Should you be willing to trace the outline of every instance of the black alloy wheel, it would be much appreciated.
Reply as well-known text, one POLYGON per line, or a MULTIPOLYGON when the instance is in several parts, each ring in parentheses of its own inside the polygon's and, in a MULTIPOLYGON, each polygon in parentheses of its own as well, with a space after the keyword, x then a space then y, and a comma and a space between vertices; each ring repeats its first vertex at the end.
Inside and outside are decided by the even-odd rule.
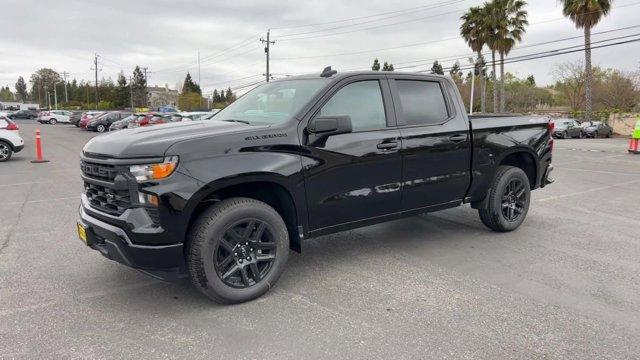
POLYGON ((519 178, 512 178, 504 190, 502 198, 502 211, 504 218, 511 222, 517 221, 519 217, 524 212, 526 200, 527 201, 525 184, 519 178))
POLYGON ((228 228, 220 240, 214 254, 214 262, 217 275, 226 285, 236 288, 245 288, 253 286, 266 277, 271 270, 276 257, 276 243, 273 236, 272 231, 266 223, 257 219, 244 219, 228 228))

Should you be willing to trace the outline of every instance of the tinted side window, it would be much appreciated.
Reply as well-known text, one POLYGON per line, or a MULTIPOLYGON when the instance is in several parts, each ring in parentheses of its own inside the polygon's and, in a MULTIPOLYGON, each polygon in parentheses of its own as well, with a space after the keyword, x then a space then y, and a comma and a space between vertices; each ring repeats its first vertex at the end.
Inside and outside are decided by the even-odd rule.
POLYGON ((439 83, 431 81, 401 80, 395 80, 397 86, 403 119, 406 125, 430 125, 443 123, 449 116, 443 92, 439 83))
POLYGON ((320 112, 320 116, 332 116, 347 115, 351 117, 353 131, 363 131, 383 129, 387 126, 381 88, 378 80, 368 80, 352 83, 347 85, 334 94, 330 100, 323 106, 320 112))

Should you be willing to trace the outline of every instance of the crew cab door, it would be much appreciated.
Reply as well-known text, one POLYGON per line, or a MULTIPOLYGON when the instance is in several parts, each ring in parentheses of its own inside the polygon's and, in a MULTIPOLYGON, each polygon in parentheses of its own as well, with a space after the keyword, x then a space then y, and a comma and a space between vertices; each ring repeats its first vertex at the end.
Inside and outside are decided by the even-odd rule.
POLYGON ((471 151, 471 143, 468 120, 464 114, 464 109, 458 102, 459 95, 448 81, 442 78, 405 75, 390 75, 389 80, 403 146, 401 151, 403 167, 403 176, 402 207, 403 211, 420 210, 431 207, 445 207, 458 205, 463 199, 471 181, 470 169, 471 151))
POLYGON ((399 152, 401 147, 400 132, 394 127, 395 123, 388 83, 384 75, 364 75, 345 79, 338 83, 321 98, 301 126, 305 126, 303 140, 308 154, 302 157, 303 162, 310 231, 315 235, 361 225, 365 222, 399 212, 401 196, 401 168, 402 164, 399 152), (311 133, 309 127, 309 122, 318 117, 350 117, 352 132, 327 136, 311 133))

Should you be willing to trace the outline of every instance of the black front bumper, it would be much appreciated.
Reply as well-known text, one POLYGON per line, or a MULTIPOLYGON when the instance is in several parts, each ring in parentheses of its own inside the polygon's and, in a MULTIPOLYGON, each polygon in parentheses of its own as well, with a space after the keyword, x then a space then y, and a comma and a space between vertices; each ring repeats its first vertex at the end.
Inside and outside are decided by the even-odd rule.
POLYGON ((85 228, 88 246, 98 251, 107 258, 136 269, 155 277, 165 280, 172 280, 187 277, 182 243, 162 245, 143 245, 134 243, 124 230, 90 215, 81 203, 79 210, 79 218, 78 223, 85 228))

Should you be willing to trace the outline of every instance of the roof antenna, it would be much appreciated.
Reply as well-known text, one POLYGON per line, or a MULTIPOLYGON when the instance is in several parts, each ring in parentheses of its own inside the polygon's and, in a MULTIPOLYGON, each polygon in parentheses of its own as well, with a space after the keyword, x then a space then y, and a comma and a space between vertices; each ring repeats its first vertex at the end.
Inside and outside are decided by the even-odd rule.
POLYGON ((320 75, 322 77, 330 77, 336 74, 337 74, 337 70, 332 70, 330 65, 324 68, 324 69, 320 75))

